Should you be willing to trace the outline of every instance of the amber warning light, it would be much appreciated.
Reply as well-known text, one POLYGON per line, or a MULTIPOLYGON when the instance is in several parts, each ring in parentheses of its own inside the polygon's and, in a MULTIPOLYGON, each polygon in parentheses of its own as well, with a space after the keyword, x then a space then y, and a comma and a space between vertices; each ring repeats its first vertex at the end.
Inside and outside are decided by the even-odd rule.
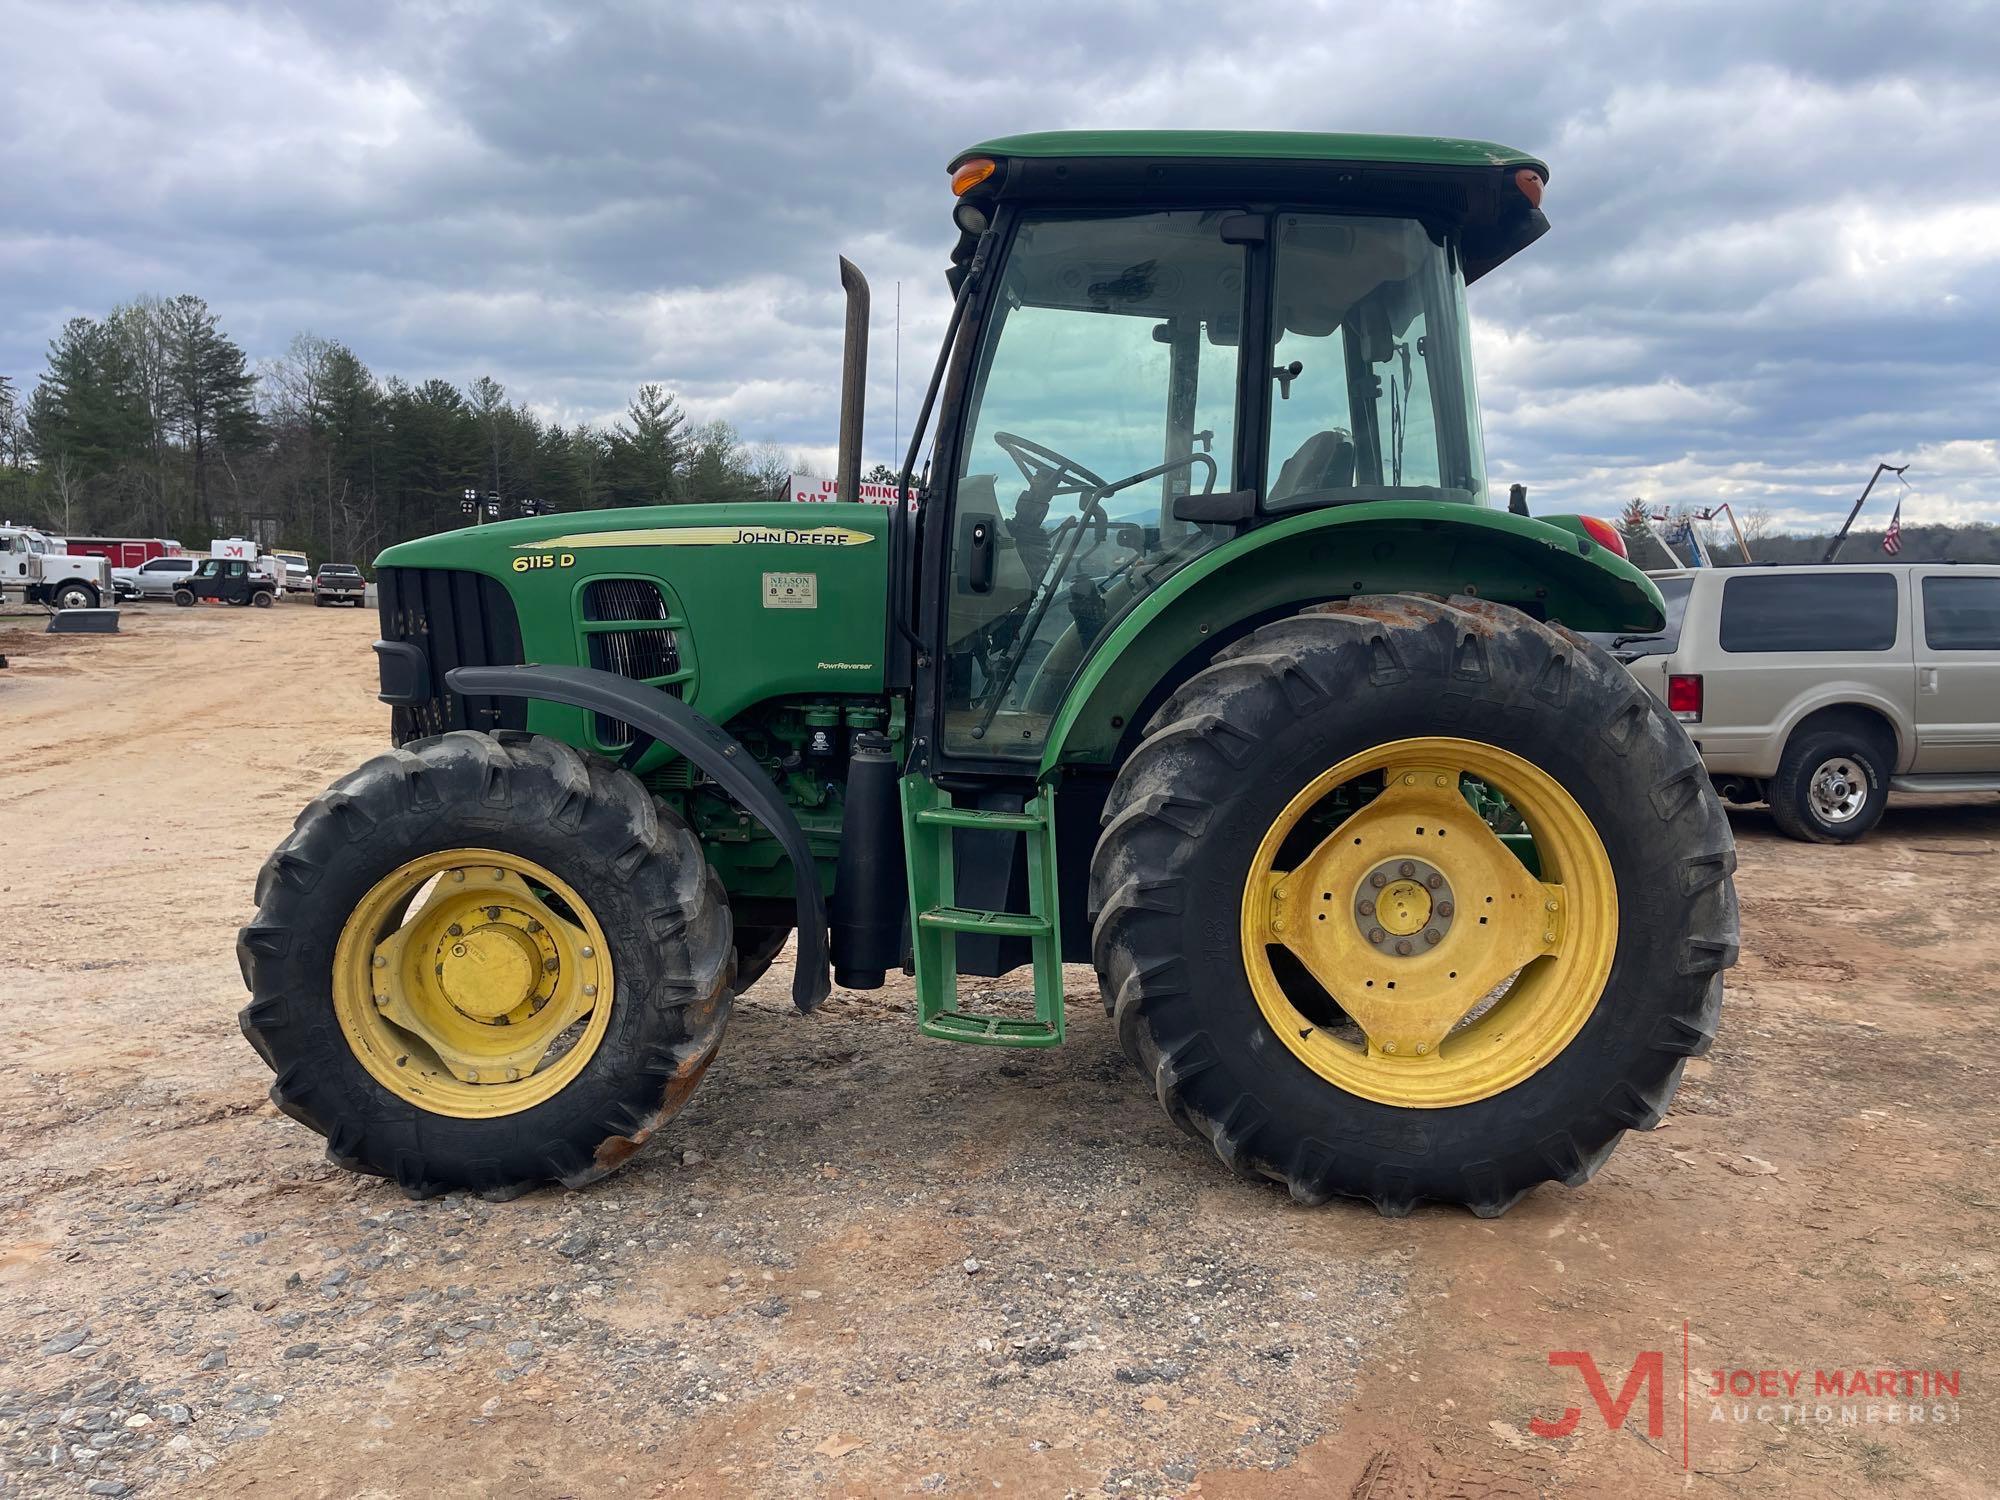
POLYGON ((961 163, 952 171, 951 188, 955 196, 963 194, 987 180, 997 169, 997 163, 989 158, 974 158, 961 163))

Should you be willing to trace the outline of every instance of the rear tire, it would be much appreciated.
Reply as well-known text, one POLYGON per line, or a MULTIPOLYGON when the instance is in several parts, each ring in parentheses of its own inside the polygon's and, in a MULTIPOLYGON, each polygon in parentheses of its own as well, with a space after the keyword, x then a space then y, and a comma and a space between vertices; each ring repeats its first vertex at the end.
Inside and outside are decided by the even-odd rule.
MULTIPOLYGON (((1738 936, 1731 829, 1684 729, 1607 655, 1577 636, 1483 601, 1395 596, 1350 600, 1267 626, 1225 651, 1166 702, 1114 784, 1091 874, 1095 966, 1120 1039, 1174 1120, 1210 1145, 1238 1175, 1282 1182, 1302 1204, 1342 1195, 1369 1199, 1386 1216, 1435 1200, 1496 1216, 1543 1180, 1579 1185, 1596 1172, 1627 1128, 1652 1129, 1665 1114, 1687 1059, 1709 1050, 1738 936), (1506 750, 1554 781, 1590 821, 1615 881, 1617 923, 1607 979, 1571 1039, 1498 1092, 1441 1107, 1383 1102, 1339 1086, 1301 1059, 1310 1042, 1279 1037, 1253 989, 1238 913, 1272 820, 1331 766, 1385 744, 1438 735, 1506 750)), ((1345 891, 1310 910, 1345 917, 1345 891)))
POLYGON ((1800 734, 1788 745, 1777 775, 1770 784, 1769 801, 1775 823, 1788 836, 1804 841, 1824 843, 1850 843, 1861 839, 1878 824, 1885 810, 1894 751, 1857 727, 1836 726, 1800 734))
POLYGON ((244 1035, 277 1075, 270 1097, 284 1113, 327 1138, 329 1159, 349 1170, 392 1177, 413 1197, 462 1188, 504 1198, 550 1180, 580 1188, 630 1158, 686 1101, 719 1047, 729 1014, 730 918, 725 892, 685 822, 656 804, 632 776, 554 740, 513 731, 496 736, 460 731, 377 756, 310 803, 258 876, 256 917, 239 935, 237 957, 252 998, 239 1017, 244 1035), (582 1068, 558 1093, 513 1112, 472 1116, 425 1107, 382 1083, 347 1039, 335 990, 336 950, 351 912, 400 867, 422 855, 480 847, 537 862, 570 886, 602 929, 613 975, 610 1019, 582 1068))

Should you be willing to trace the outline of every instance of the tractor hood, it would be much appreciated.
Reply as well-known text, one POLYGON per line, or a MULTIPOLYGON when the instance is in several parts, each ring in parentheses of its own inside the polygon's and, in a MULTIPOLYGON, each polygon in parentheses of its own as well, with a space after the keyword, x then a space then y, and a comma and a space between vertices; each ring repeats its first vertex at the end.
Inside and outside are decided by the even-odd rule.
MULTIPOLYGON (((544 516, 473 527, 398 544, 377 558, 385 699, 398 707, 397 740, 458 728, 510 728, 504 705, 456 700, 444 690, 444 672, 461 665, 581 665, 617 672, 681 698, 716 724, 725 724, 762 700, 781 696, 879 694, 883 684, 887 510, 871 504, 757 504, 657 506, 544 516)), ((571 708, 535 703, 525 726, 616 752, 624 743, 571 708)))

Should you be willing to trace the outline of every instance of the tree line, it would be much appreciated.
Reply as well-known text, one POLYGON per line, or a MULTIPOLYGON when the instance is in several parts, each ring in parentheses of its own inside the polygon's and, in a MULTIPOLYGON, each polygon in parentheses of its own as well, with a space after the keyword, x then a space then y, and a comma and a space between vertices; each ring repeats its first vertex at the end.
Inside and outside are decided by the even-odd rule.
POLYGON ((501 516, 685 501, 777 500, 789 474, 809 467, 769 444, 747 444, 728 422, 692 422, 665 385, 642 383, 621 419, 608 424, 548 421, 483 375, 462 388, 445 379, 378 378, 347 345, 307 332, 256 370, 201 297, 143 297, 100 318, 72 317, 50 343, 44 368, 31 388, 0 374, 0 513, 62 534, 162 536, 200 549, 213 537, 240 535, 325 558, 367 562, 382 546, 469 523, 464 492, 496 498, 501 516))

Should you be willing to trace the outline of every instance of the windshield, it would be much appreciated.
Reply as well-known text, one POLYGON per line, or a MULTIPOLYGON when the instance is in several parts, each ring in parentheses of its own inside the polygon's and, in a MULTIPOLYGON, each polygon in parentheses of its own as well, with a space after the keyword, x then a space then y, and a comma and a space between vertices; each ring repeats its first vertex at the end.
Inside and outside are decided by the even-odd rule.
POLYGON ((1662 630, 1656 633, 1583 632, 1587 638, 1626 661, 1646 656, 1671 654, 1677 647, 1693 581, 1690 575, 1658 577, 1654 579, 1661 592, 1667 620, 1662 630))

